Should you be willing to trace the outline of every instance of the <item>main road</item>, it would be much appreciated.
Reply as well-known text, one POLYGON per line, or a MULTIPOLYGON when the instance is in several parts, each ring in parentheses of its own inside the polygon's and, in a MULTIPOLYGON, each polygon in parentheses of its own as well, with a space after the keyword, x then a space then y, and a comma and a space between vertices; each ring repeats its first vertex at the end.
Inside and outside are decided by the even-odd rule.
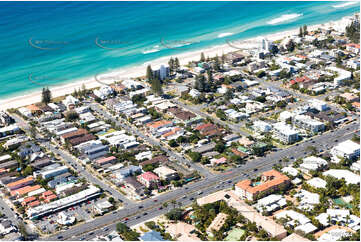
POLYGON ((207 177, 197 182, 158 196, 156 201, 148 199, 136 205, 132 204, 114 213, 99 217, 92 221, 76 226, 65 231, 62 231, 55 235, 43 239, 49 240, 75 240, 84 239, 88 240, 97 235, 106 234, 109 229, 114 229, 117 222, 123 221, 124 217, 129 217, 128 225, 132 225, 143 222, 166 212, 166 209, 160 209, 163 203, 173 200, 180 202, 184 205, 188 204, 197 198, 216 191, 230 187, 237 181, 250 177, 255 177, 262 172, 270 169, 281 160, 284 158, 289 158, 294 157, 287 163, 292 163, 296 159, 309 155, 306 148, 311 145, 317 148, 319 151, 324 150, 328 147, 333 146, 340 142, 350 139, 359 128, 359 122, 352 122, 336 130, 327 132, 319 136, 315 136, 312 141, 309 140, 299 144, 267 155, 267 156, 250 161, 240 167, 231 170, 225 173, 215 175, 207 177))

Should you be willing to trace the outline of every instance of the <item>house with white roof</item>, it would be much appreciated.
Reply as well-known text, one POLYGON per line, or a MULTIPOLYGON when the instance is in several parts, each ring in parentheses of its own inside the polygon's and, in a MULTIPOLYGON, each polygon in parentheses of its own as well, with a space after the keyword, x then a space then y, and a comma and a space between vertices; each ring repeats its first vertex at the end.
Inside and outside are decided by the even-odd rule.
POLYGON ((338 229, 338 228, 329 231, 321 235, 317 240, 320 241, 335 241, 339 240, 343 237, 346 237, 351 235, 351 233, 344 229, 338 229))
POLYGON ((349 184, 359 184, 360 182, 360 176, 348 170, 340 169, 331 169, 323 173, 323 175, 326 176, 331 176, 336 178, 337 179, 345 179, 346 183, 349 184))
POLYGON ((259 132, 267 132, 271 131, 272 127, 271 125, 266 122, 259 120, 255 121, 254 121, 253 125, 253 129, 259 132))
POLYGON ((308 184, 313 187, 316 188, 321 188, 325 189, 327 184, 328 183, 324 180, 318 177, 315 177, 307 181, 307 185, 308 184))
POLYGON ((322 169, 328 166, 328 165, 327 161, 321 158, 313 156, 311 156, 303 159, 303 163, 300 164, 300 170, 303 172, 307 173, 310 171, 314 171, 322 169))
POLYGON ((312 193, 302 189, 293 197, 299 198, 300 200, 298 207, 299 209, 309 211, 313 209, 315 204, 316 205, 319 204, 320 200, 320 195, 316 193, 312 193))
POLYGON ((191 89, 188 94, 193 98, 197 98, 196 97, 200 96, 201 93, 197 90, 195 89, 191 89))
POLYGON ((330 152, 333 156, 337 157, 341 157, 349 159, 353 159, 359 157, 360 155, 360 145, 350 140, 346 140, 346 141, 340 143, 336 146, 332 148, 330 152))
POLYGON ((294 177, 298 175, 298 170, 295 168, 289 166, 287 167, 282 168, 282 172, 288 175, 294 176, 294 177))
POLYGON ((272 212, 282 208, 286 206, 287 204, 286 199, 281 195, 272 194, 268 196, 258 200, 256 204, 253 206, 260 212, 272 212))
MULTIPOLYGON (((311 221, 311 220, 304 215, 293 210, 284 210, 274 216, 277 219, 284 219, 288 222, 284 223, 285 227, 292 227, 296 229, 299 225, 305 225, 312 222, 311 221)), ((303 227, 299 227, 298 229, 302 228, 303 227)))

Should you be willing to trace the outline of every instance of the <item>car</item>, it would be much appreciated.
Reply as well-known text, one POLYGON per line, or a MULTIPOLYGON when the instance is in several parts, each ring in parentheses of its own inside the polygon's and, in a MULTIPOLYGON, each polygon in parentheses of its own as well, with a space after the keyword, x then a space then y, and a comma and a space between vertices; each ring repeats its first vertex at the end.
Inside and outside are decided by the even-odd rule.
POLYGON ((313 143, 315 143, 315 141, 310 142, 313 143))
POLYGON ((198 196, 199 195, 203 194, 203 191, 199 191, 201 192, 198 192, 198 196))
POLYGON ((191 200, 191 201, 195 199, 192 197, 188 199, 191 200))
POLYGON ((185 186, 185 190, 188 190, 190 188, 186 187, 185 186))
POLYGON ((290 156, 290 159, 294 159, 293 155, 291 158, 290 156))
POLYGON ((144 207, 142 206, 138 206, 139 209, 142 209, 144 207))
POLYGON ((129 219, 130 218, 126 217, 125 216, 124 221, 128 221, 129 219))
POLYGON ((89 235, 93 235, 94 233, 95 232, 90 232, 89 235))
POLYGON ((146 212, 142 214, 144 215, 144 216, 149 214, 146 212))
POLYGON ((226 181, 230 184, 231 182, 232 184, 232 180, 231 180, 226 181))
POLYGON ((116 211, 111 212, 114 214, 115 214, 118 212, 116 211))
POLYGON ((91 204, 91 201, 88 201, 87 204, 91 204))
POLYGON ((186 199, 187 197, 188 196, 183 196, 183 199, 186 199))
POLYGON ((60 235, 60 236, 57 237, 57 239, 62 239, 64 237, 60 235))
POLYGON ((334 142, 338 142, 337 138, 336 140, 335 138, 334 142))
POLYGON ((84 236, 83 238, 80 238, 80 242, 81 241, 85 240, 84 236))
POLYGON ((164 207, 159 207, 158 210, 162 210, 163 208, 164 207))
POLYGON ((136 216, 136 219, 139 219, 140 217, 141 216, 136 216))
POLYGON ((258 171, 257 167, 256 169, 255 167, 254 171, 258 171))
POLYGON ((157 202, 159 200, 155 199, 154 202, 157 202))
POLYGON ((108 231, 110 229, 108 228, 104 228, 103 231, 108 231))

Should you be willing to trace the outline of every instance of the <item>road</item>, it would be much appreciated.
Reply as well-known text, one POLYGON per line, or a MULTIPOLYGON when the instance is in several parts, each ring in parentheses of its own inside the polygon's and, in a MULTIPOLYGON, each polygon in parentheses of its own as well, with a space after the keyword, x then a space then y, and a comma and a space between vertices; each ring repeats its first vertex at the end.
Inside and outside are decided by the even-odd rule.
POLYGON ((164 194, 158 196, 156 201, 148 199, 136 205, 132 205, 120 210, 115 214, 109 214, 98 218, 85 224, 82 224, 53 236, 45 238, 47 240, 59 240, 57 236, 62 236, 61 240, 71 239, 72 240, 78 240, 81 238, 89 239, 93 236, 100 234, 105 233, 104 228, 115 229, 115 224, 124 218, 129 217, 128 225, 133 225, 155 217, 161 214, 166 213, 165 209, 159 211, 159 208, 164 202, 174 200, 182 202, 182 206, 190 203, 189 197, 197 198, 216 191, 230 187, 236 182, 247 177, 255 177, 262 172, 270 169, 282 159, 294 157, 288 163, 292 163, 294 160, 308 155, 305 151, 308 146, 313 145, 319 150, 325 150, 327 146, 333 146, 352 137, 356 130, 359 130, 359 122, 354 122, 332 132, 328 132, 313 138, 314 144, 310 140, 288 148, 248 162, 239 168, 235 168, 225 173, 214 175, 203 179, 197 182, 164 194), (199 192, 203 192, 202 194, 198 195, 199 192), (186 195, 186 199, 182 198, 186 195), (147 215, 143 214, 147 211, 147 215), (139 208, 140 205, 144 208, 139 208), (89 233, 93 233, 91 236, 89 233))
POLYGON ((116 123, 116 125, 121 127, 126 130, 132 134, 136 134, 144 140, 145 140, 150 144, 154 146, 158 146, 162 151, 166 152, 169 157, 173 157, 175 159, 179 162, 187 166, 192 168, 197 171, 203 176, 207 177, 208 176, 212 176, 213 174, 206 169, 202 167, 197 165, 183 157, 182 157, 176 153, 171 150, 167 149, 166 147, 156 140, 144 134, 138 130, 138 129, 126 124, 125 122, 121 122, 115 119, 113 115, 112 115, 106 110, 101 106, 96 103, 91 105, 92 110, 96 111, 97 112, 103 116, 104 118, 109 119, 116 123))

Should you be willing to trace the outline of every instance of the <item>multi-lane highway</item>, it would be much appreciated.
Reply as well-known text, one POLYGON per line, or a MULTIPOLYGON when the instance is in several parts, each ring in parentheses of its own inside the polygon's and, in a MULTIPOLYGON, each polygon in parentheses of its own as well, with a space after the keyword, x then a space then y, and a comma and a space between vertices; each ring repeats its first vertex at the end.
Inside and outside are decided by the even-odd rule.
MULTIPOLYGON (((76 226, 66 231, 64 231, 50 237, 44 238, 47 240, 63 240, 70 239, 72 240, 87 239, 106 232, 107 229, 114 229, 116 223, 122 221, 125 217, 129 218, 128 224, 131 225, 143 222, 166 212, 166 209, 160 209, 163 203, 173 200, 180 202, 184 205, 191 203, 194 199, 216 191, 230 187, 236 182, 247 177, 253 177, 262 172, 270 169, 282 159, 292 157, 296 159, 307 155, 306 148, 311 145, 315 147, 320 151, 333 146, 339 142, 352 138, 353 134, 359 129, 359 122, 353 122, 334 131, 325 133, 319 136, 313 137, 313 139, 291 147, 267 155, 267 156, 250 161, 238 168, 235 168, 225 173, 220 174, 207 177, 197 182, 164 194, 158 196, 156 201, 149 199, 139 203, 130 205, 118 211, 114 214, 105 215, 87 223, 76 226)), ((293 162, 292 158, 289 162, 293 162)))

